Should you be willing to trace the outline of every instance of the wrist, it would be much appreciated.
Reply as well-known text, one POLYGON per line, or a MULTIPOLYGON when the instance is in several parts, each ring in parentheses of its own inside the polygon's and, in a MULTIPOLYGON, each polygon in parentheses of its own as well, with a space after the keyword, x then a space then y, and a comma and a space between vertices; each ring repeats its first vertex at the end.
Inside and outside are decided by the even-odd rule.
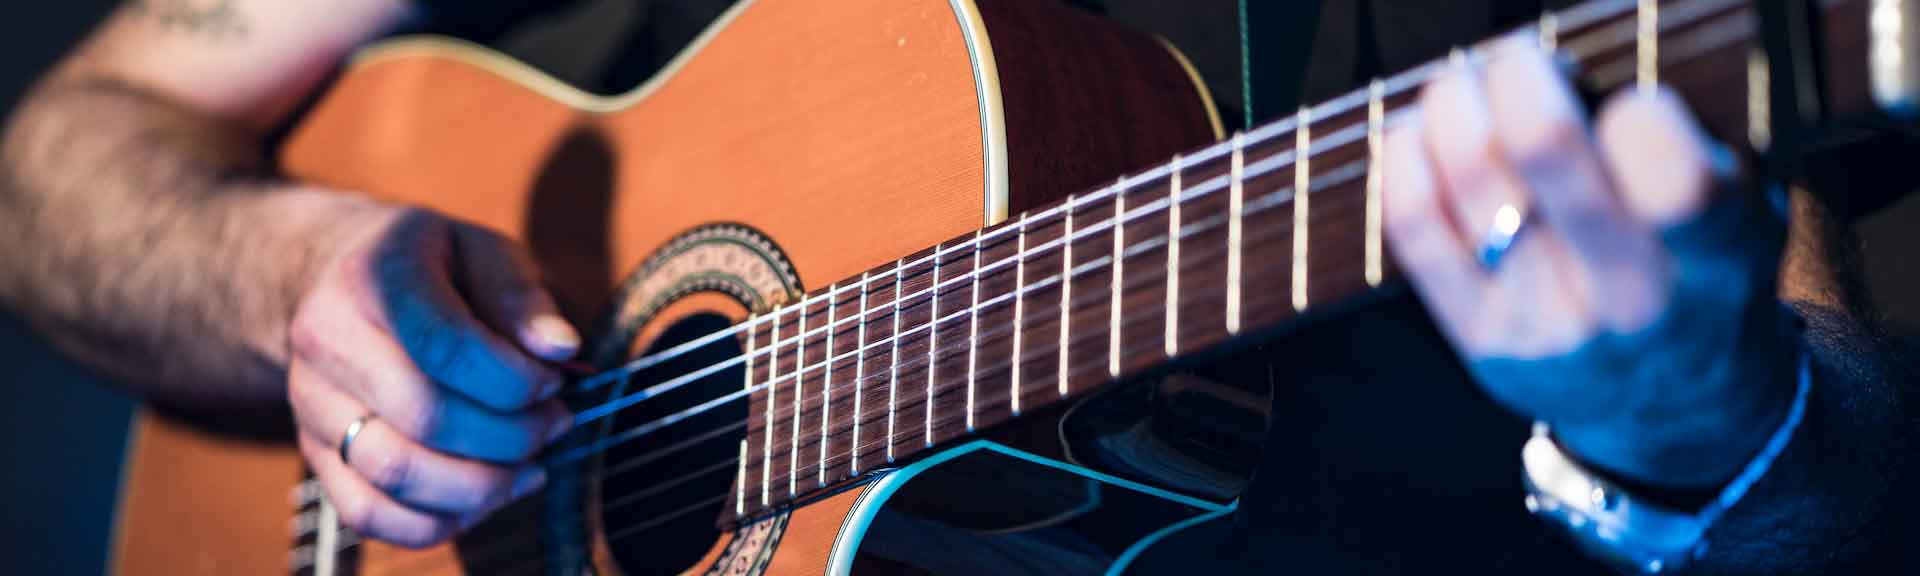
POLYGON ((1767 475, 1792 441, 1806 414, 1812 383, 1811 358, 1802 351, 1797 356, 1793 395, 1780 423, 1769 433, 1758 452, 1740 466, 1736 475, 1714 489, 1685 491, 1653 490, 1629 484, 1597 472, 1567 456, 1552 438, 1548 425, 1536 422, 1533 436, 1522 449, 1523 479, 1527 489, 1526 506, 1530 512, 1565 529, 1575 542, 1604 563, 1631 573, 1656 573, 1686 567, 1708 550, 1707 533, 1725 513, 1734 508, 1767 475))
POLYGON ((1799 332, 1796 319, 1773 302, 1767 302, 1766 329, 1745 331, 1740 353, 1727 357, 1705 382, 1674 383, 1675 389, 1684 386, 1693 391, 1685 402, 1660 405, 1608 420, 1553 424, 1556 441, 1579 461, 1622 482, 1679 493, 1715 490, 1737 474, 1779 425, 1791 405, 1799 371, 1799 332))
POLYGON ((338 256, 339 248, 348 244, 360 222, 372 222, 383 205, 360 196, 299 184, 275 183, 256 193, 233 194, 221 211, 222 229, 235 231, 229 243, 234 248, 231 256, 239 261, 238 269, 252 275, 262 292, 254 311, 247 343, 261 359, 284 368, 289 358, 286 330, 302 298, 311 290, 328 264, 338 256))

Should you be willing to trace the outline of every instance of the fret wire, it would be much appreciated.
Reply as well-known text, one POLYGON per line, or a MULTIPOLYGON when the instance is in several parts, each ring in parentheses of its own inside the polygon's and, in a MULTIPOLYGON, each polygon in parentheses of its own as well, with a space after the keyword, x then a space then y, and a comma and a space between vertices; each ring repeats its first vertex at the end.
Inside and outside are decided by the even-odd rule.
POLYGON ((1315 186, 1315 188, 1319 188, 1319 186, 1315 186))
MULTIPOLYGON (((1324 172, 1307 192, 1313 193, 1348 182, 1355 178, 1364 177, 1366 162, 1362 160, 1349 163, 1324 172)), ((1295 191, 1290 188, 1261 197, 1246 206, 1246 213, 1255 213, 1283 205, 1295 196, 1295 191)), ((1121 257, 1130 257, 1158 247, 1167 241, 1165 237, 1157 237, 1126 246, 1121 257)), ((1074 268, 1071 275, 1079 276, 1109 264, 1114 260, 1110 254, 1099 259, 1074 268)), ((950 323, 970 314, 970 310, 958 310, 919 328, 906 330, 907 334, 936 323, 950 323)), ((1057 275, 1033 283, 1017 293, 1023 295, 1029 292, 1043 289, 1062 280, 1057 275)), ((1217 221, 1210 220, 1182 227, 1180 234, 1182 238, 1203 232, 1202 226, 1218 225, 1217 221)), ((1154 213, 1156 205, 1168 201, 1163 198, 1151 204, 1130 209, 1130 215, 1135 217, 1154 213)), ((980 302, 983 309, 1002 303, 1014 297, 1016 293, 1008 293, 980 302)), ((1251 171, 1257 175, 1278 169, 1264 161, 1254 165, 1251 171)), ((1198 197, 1198 190, 1190 189, 1183 196, 1182 201, 1189 201, 1198 197)), ((792 378, 795 374, 789 374, 781 378, 792 378)))
MULTIPOLYGON (((675 378, 619 400, 610 401, 577 415, 575 419, 576 425, 606 416, 616 410, 648 397, 664 393, 692 381, 684 378, 675 378)), ((1146 205, 1130 209, 1123 215, 1107 219, 1075 233, 1075 240, 1102 232, 1154 214, 1166 206, 1170 200, 1163 198, 1146 205)), ((1269 157, 1246 167, 1246 177, 1257 177, 1289 167, 1293 159, 1293 151, 1286 151, 1269 157)), ((1218 176, 1202 185, 1188 188, 1182 195, 1181 201, 1191 201, 1215 192, 1226 186, 1225 176, 1218 176)), ((971 280, 971 271, 942 281, 936 273, 935 288, 924 289, 908 296, 913 299, 925 295, 931 303, 933 291, 971 280)), ((1363 127, 1354 126, 1322 139, 1322 143, 1335 142, 1324 147, 1340 146, 1359 139, 1364 133, 1363 127)), ((1264 196, 1261 201, 1275 203, 1289 201, 1294 194, 1290 188, 1264 196)), ((773 355, 782 346, 800 337, 796 336, 785 341, 776 341, 769 346, 766 354, 773 355)), ((1389 114, 1388 125, 1393 125, 1398 119, 1408 116, 1405 112, 1398 111, 1389 114)), ((1052 249, 1054 244, 1064 240, 1056 240, 1029 250, 1042 251, 1052 249)), ((945 322, 968 312, 964 310, 939 321, 945 322)), ((910 334, 934 324, 929 324, 905 331, 910 334)), ((998 263, 983 267, 983 272, 997 267, 998 263)), ((776 308, 775 315, 785 310, 776 308)))
POLYGON ((978 238, 984 231, 976 231, 973 253, 970 319, 968 350, 968 370, 966 376, 966 428, 969 433, 975 430, 975 389, 977 369, 980 296, 980 284, 982 277, 980 273, 982 249, 978 238))
POLYGON ((799 443, 801 424, 800 418, 804 387, 803 383, 806 366, 805 350, 807 333, 806 322, 807 306, 798 306, 798 321, 797 328, 800 333, 796 351, 796 369, 794 373, 793 403, 794 409, 789 418, 790 424, 790 450, 788 482, 789 498, 797 494, 797 479, 799 443))
MULTIPOLYGON (((1155 214, 1167 207, 1171 198, 1162 198, 1147 204, 1126 209, 1123 218, 1109 219, 1091 228, 1076 231, 1074 236, 1079 237, 1090 235, 1155 214)), ((1363 175, 1363 163, 1352 163, 1325 173, 1325 182, 1317 182, 1307 191, 1312 192, 1343 183, 1348 176, 1363 175)), ((1291 201, 1297 192, 1290 188, 1265 195, 1244 208, 1247 213, 1258 212, 1291 201)), ((1291 151, 1257 162, 1246 169, 1252 175, 1257 176, 1276 171, 1290 166, 1291 151)), ((932 330, 932 326, 953 322, 973 313, 971 309, 962 309, 934 319, 927 324, 904 331, 903 337, 923 329, 932 330)), ((1132 256, 1159 246, 1167 241, 1163 236, 1123 247, 1122 257, 1132 256)), ((1217 190, 1222 185, 1218 182, 1210 181, 1211 186, 1189 188, 1183 191, 1180 202, 1192 201, 1217 190)), ((1355 138, 1351 134, 1364 134, 1364 126, 1354 126, 1337 134, 1347 136, 1331 136, 1322 141, 1340 140, 1348 143, 1355 138)), ((1073 269, 1075 276, 1112 262, 1110 255, 1073 269)), ((984 309, 1008 300, 1013 294, 1005 294, 982 302, 978 308, 984 309)), ((939 282, 943 289, 966 280, 963 276, 939 282)), ((1056 277, 1032 285, 1022 292, 1043 288, 1056 277)), ((1050 244, 1029 249, 1029 253, 1044 251, 1050 244)), ((797 370, 779 378, 784 379, 797 377, 797 370)), ((780 381, 772 381, 765 385, 779 385, 780 381)), ((820 366, 816 364, 805 368, 809 370, 820 366)), ((993 269, 995 265, 987 265, 984 269, 993 269)), ((924 294, 932 289, 914 293, 924 294)), ((1183 230, 1182 236, 1189 234, 1183 230)))
MULTIPOLYGON (((587 391, 628 374, 654 366, 669 359, 746 329, 744 323, 633 361, 583 380, 579 385, 587 391)), ((1558 13, 1554 20, 1559 29, 1578 29, 1599 20, 1613 17, 1635 6, 1636 0, 1593 0, 1558 13)), ((1092 192, 1071 202, 1051 207, 1034 216, 1047 219, 1062 210, 1070 210, 1086 204, 1099 201, 1131 184, 1136 185, 1166 177, 1167 166, 1160 166, 1119 180, 1122 186, 1092 192)), ((1383 79, 1387 96, 1393 96, 1418 87, 1445 63, 1427 62, 1383 79)), ((1314 107, 1312 116, 1320 118, 1332 117, 1364 104, 1366 97, 1365 90, 1348 93, 1314 107)), ((1256 146, 1287 134, 1294 128, 1296 118, 1290 117, 1254 129, 1244 136, 1246 143, 1256 146)), ((1191 154, 1196 162, 1210 161, 1230 152, 1231 146, 1226 142, 1220 142, 1191 154)), ((947 247, 937 247, 933 253, 911 262, 907 266, 918 266, 969 247, 966 241, 947 247)), ((1597 49, 1574 52, 1575 59, 1584 59, 1597 49)), ((997 230, 983 238, 992 239, 1005 230, 997 230)))
MULTIPOLYGON (((929 298, 931 309, 929 321, 925 326, 928 335, 927 372, 925 391, 924 438, 924 446, 929 447, 934 445, 933 432, 935 396, 936 354, 938 349, 939 297, 941 258, 937 256, 942 250, 936 246, 936 255, 933 261, 933 278, 929 298)), ((896 333, 893 338, 900 338, 896 333)))
MULTIPOLYGON (((1337 171, 1346 177, 1352 177, 1359 176, 1363 174, 1360 169, 1364 164, 1364 162, 1357 162, 1346 166, 1347 169, 1337 171)), ((1187 231, 1183 229, 1182 236, 1190 236, 1199 233, 1199 230, 1187 231)), ((1097 262, 1081 267, 1083 271, 1096 266, 1101 263, 1097 262)), ((948 417, 941 420, 942 423, 954 421, 954 417, 948 417)), ((1034 285, 1036 289, 1043 287, 1044 283, 1034 285)), ((1058 278, 1051 278, 1047 281, 1058 281, 1058 278)), ((865 447, 871 447, 873 444, 866 444, 865 447)), ((830 457, 829 462, 835 462, 830 457)), ((1103 256, 1103 260, 1109 258, 1103 256)), ((1216 221, 1215 225, 1219 225, 1216 221)), ((988 367, 991 369, 996 367, 988 367)), ((952 317, 957 317, 957 314, 952 317)))
MULTIPOLYGON (((1263 202, 1260 204, 1265 204, 1269 205, 1278 204, 1285 201, 1284 199, 1273 198, 1274 202, 1263 202)), ((777 325, 774 329, 775 340, 777 343, 777 334, 778 330, 777 325)), ((1310 190, 1322 187, 1316 184, 1319 184, 1315 182, 1315 186, 1310 187, 1309 191, 1310 190)), ((750 320, 750 324, 758 326, 757 325, 757 320, 750 320)), ((776 349, 769 350, 769 353, 772 354, 777 351, 777 347, 776 349)), ((771 368, 770 371, 776 371, 778 370, 777 366, 777 362, 775 368, 771 368)), ((1181 236, 1183 236, 1187 234, 1187 232, 1183 231, 1182 230, 1181 236)), ((938 284, 938 277, 936 273, 936 284, 938 284)), ((754 334, 750 334, 750 338, 751 340, 752 336, 757 336, 754 334)), ((1270 195, 1270 199, 1273 196, 1278 196, 1278 194, 1274 194, 1276 195, 1270 195)), ((1310 157, 1312 155, 1310 154, 1306 155, 1306 156, 1310 157)), ((748 359, 749 363, 752 360, 748 359)), ((1063 365, 1064 363, 1065 362, 1063 358, 1063 365)), ((749 379, 751 379, 751 376, 749 376, 749 379)), ((765 487, 763 485, 763 491, 765 487)), ((776 321, 777 319, 777 314, 776 316, 776 321)), ((804 330, 804 326, 803 324, 803 328, 804 330)), ((1395 115, 1398 116, 1398 114, 1395 115)), ((1035 285, 1038 286, 1038 284, 1035 285)), ((1065 300, 1065 298, 1062 299, 1065 300)), ((1666 23, 1661 23, 1664 24, 1666 23)))
MULTIPOLYGON (((710 342, 714 338, 734 334, 747 327, 744 323, 732 328, 707 335, 698 341, 690 342, 656 354, 641 358, 620 367, 618 371, 635 371, 656 365, 665 359, 659 357, 674 355, 710 342)), ((1430 64, 1407 70, 1388 79, 1389 93, 1397 93, 1419 85, 1429 73, 1430 64)), ((1248 140, 1255 144, 1284 135, 1293 127, 1293 118, 1260 127, 1248 135, 1248 140)), ((1114 187, 1079 197, 1073 204, 1056 205, 1034 215, 1035 220, 1050 217, 1062 210, 1101 200, 1116 191, 1114 187)), ((958 243, 939 248, 933 253, 908 263, 908 266, 917 266, 947 255, 971 249, 974 240, 963 240, 958 243)), ((1154 181, 1167 175, 1167 166, 1160 166, 1135 175, 1121 177, 1119 182, 1123 187, 1154 181)), ((1229 152, 1223 142, 1192 154, 1196 163, 1213 159, 1229 152)), ((1324 102, 1320 107, 1329 109, 1318 114, 1337 114, 1352 106, 1347 97, 1324 102)), ((615 371, 607 371, 588 380, 597 383, 613 379, 615 371)), ((996 239, 1005 229, 985 233, 979 240, 996 239)), ((812 304, 816 299, 839 295, 822 294, 804 299, 802 303, 812 304)))
POLYGON ((1552 11, 1544 11, 1536 26, 1539 45, 1543 52, 1553 53, 1557 48, 1559 28, 1558 19, 1552 11))
MULTIPOLYGON (((1064 398, 1069 394, 1068 365, 1068 346, 1070 319, 1071 278, 1070 273, 1072 265, 1072 239, 1074 235, 1074 212, 1068 209, 1065 213, 1065 230, 1061 239, 1063 243, 1062 268, 1062 291, 1059 321, 1059 336, 1057 389, 1060 397, 1064 398)), ((1078 196, 1071 193, 1065 205, 1071 206, 1078 196)))
MULTIPOLYGON (((824 465, 828 443, 827 431, 831 423, 831 393, 834 364, 834 342, 836 333, 834 321, 836 319, 837 299, 830 298, 827 302, 828 319, 825 328, 825 352, 823 360, 823 379, 821 397, 820 439, 818 443, 817 458, 822 464, 819 469, 818 485, 824 486, 826 482, 824 465)), ((838 287, 837 283, 829 286, 829 292, 838 287)), ((858 386, 857 379, 854 385, 858 386)))
POLYGON ((1378 287, 1383 279, 1383 259, 1382 248, 1384 168, 1384 86, 1378 79, 1370 82, 1367 127, 1368 166, 1365 188, 1365 237, 1364 242, 1365 278, 1369 287, 1378 287))
MULTIPOLYGON (((1387 83, 1391 88, 1400 88, 1400 86, 1393 86, 1396 84, 1411 84, 1419 80, 1419 76, 1423 75, 1432 65, 1428 65, 1402 74, 1390 79, 1387 83)), ((619 372, 630 369, 635 365, 631 363, 628 367, 614 371, 611 371, 606 375, 600 378, 604 379, 611 378, 619 375, 619 372)), ((965 243, 938 251, 940 253, 950 252, 957 249, 965 249, 965 243)), ((1089 197, 1076 199, 1074 203, 1075 205, 1084 203, 1090 201, 1089 198, 1095 197, 1091 194, 1089 197)), ((1279 127, 1275 125, 1269 125, 1269 129, 1278 130, 1279 127)), ((777 351, 777 347, 769 350, 769 355, 777 351)), ((1128 179, 1122 178, 1120 182, 1124 184, 1128 179)), ((1056 210, 1066 206, 1061 206, 1053 208, 1056 210)), ((1563 17, 1562 20, 1570 20, 1570 18, 1563 17)), ((769 371, 777 371, 776 367, 769 371)), ((1395 117, 1401 115, 1396 112, 1395 117)), ((980 238, 987 237, 981 234, 980 238)), ((744 329, 746 326, 738 327, 744 329)), ((777 314, 773 316, 777 319, 777 314)), ((1398 90, 1389 90, 1390 92, 1398 90)), ((657 358, 657 355, 651 358, 657 358)), ((777 333, 777 329, 774 331, 777 333)), ((1051 212, 1052 210, 1046 211, 1051 212)))
MULTIPOLYGON (((1636 82, 1641 79, 1638 47, 1642 37, 1651 37, 1656 47, 1652 60, 1656 62, 1654 69, 1657 77, 1658 61, 1673 55, 1672 46, 1658 47, 1660 33, 1644 35, 1640 32, 1641 21, 1637 17, 1609 25, 1604 30, 1613 37, 1599 37, 1597 33, 1583 36, 1581 46, 1588 50, 1573 50, 1576 60, 1582 60, 1588 55, 1616 47, 1614 41, 1622 39, 1636 45, 1636 56, 1624 62, 1614 61, 1605 66, 1594 67, 1587 76, 1594 82, 1604 85, 1624 84, 1629 77, 1636 82)), ((1660 9, 1654 24, 1661 32, 1678 29, 1716 12, 1744 5, 1738 0, 1703 0, 1698 2, 1673 4, 1660 9)), ((1707 38, 1724 43, 1746 39, 1752 31, 1750 22, 1728 22, 1723 17, 1707 31, 1690 33, 1676 38, 1691 52, 1680 52, 1681 57, 1676 60, 1684 61, 1706 50, 1701 45, 1707 38), (1730 31, 1726 26, 1730 24, 1734 25, 1730 31)), ((1648 89, 1657 84, 1657 78, 1653 84, 1636 86, 1635 89, 1648 89)))
MULTIPOLYGON (((855 405, 853 419, 851 444, 857 444, 862 416, 863 398, 863 383, 865 379, 864 360, 864 352, 855 357, 856 369, 853 394, 855 405)), ((866 344, 867 314, 869 291, 869 273, 863 271, 861 280, 859 323, 855 348, 858 351, 864 350, 866 344)), ((823 428, 821 434, 821 463, 820 482, 824 487, 826 480, 825 462, 829 440, 826 428, 832 421, 830 417, 822 416, 823 428)), ((849 468, 851 475, 858 475, 858 457, 856 452, 851 458, 849 468)), ((831 393, 823 395, 823 414, 831 410, 831 393)), ((832 356, 836 349, 829 343, 827 355, 832 356)), ((833 325, 830 312, 829 326, 833 325)), ((829 366, 834 361, 830 357, 829 366)))
MULTIPOLYGON (((1327 178, 1337 181, 1323 184, 1317 183, 1310 192, 1340 184, 1355 176, 1363 176, 1364 161, 1346 165, 1339 169, 1326 172, 1327 178), (1333 176, 1337 174, 1337 179, 1333 176)), ((1255 211, 1283 203, 1285 198, 1278 201, 1259 203, 1255 211)), ((1098 267, 1104 262, 1091 262, 1078 268, 1082 272, 1098 267)), ((1200 233, 1199 230, 1182 230, 1181 235, 1183 236, 1200 233)), ((1283 196, 1288 194, 1277 193, 1272 196, 1283 196)), ((1041 288, 1041 284, 1035 284, 1035 289, 1041 288)), ((1048 279, 1052 281, 1057 281, 1058 277, 1048 279)), ((957 313, 952 317, 959 317, 957 313)), ((1102 257, 1106 259, 1110 257, 1102 257)))
POLYGON ((768 369, 766 422, 764 438, 761 495, 762 507, 770 506, 770 489, 772 444, 775 425, 774 416, 777 405, 778 357, 777 353, 779 326, 777 317, 782 311, 776 308, 773 314, 777 319, 770 324, 770 347, 776 352, 769 355, 768 369))
POLYGON ((1639 0, 1637 7, 1636 53, 1637 59, 1637 85, 1641 92, 1651 94, 1656 90, 1658 82, 1659 4, 1658 0, 1639 0))
POLYGON ((1171 357, 1177 355, 1178 301, 1179 285, 1181 201, 1181 178, 1182 174, 1181 159, 1180 155, 1175 155, 1171 163, 1172 169, 1169 181, 1168 238, 1166 261, 1166 287, 1164 320, 1164 349, 1166 356, 1171 357))
MULTIPOLYGON (((597 374, 582 381, 580 385, 584 390, 590 390, 625 375, 654 366, 673 357, 711 343, 716 339, 734 335, 747 328, 746 322, 654 354, 633 360, 617 368, 597 374)), ((1099 190, 1077 198, 1073 203, 1053 206, 1035 215, 1039 219, 1050 217, 1060 212, 1102 200, 1124 188, 1153 181, 1166 176, 1167 167, 1161 166, 1135 175, 1119 177, 1118 186, 1099 190)), ((1395 94, 1419 86, 1432 72, 1433 62, 1395 74, 1387 80, 1389 94, 1395 94)), ((910 262, 907 266, 916 266, 941 259, 950 254, 970 249, 974 241, 992 239, 1005 232, 1004 227, 973 240, 966 240, 936 249, 933 253, 910 262)), ((1291 118, 1263 126, 1247 134, 1247 141, 1256 145, 1284 135, 1294 127, 1291 118)), ((1224 142, 1192 154, 1196 162, 1204 162, 1228 153, 1224 142)), ((1319 114, 1337 114, 1354 105, 1348 102, 1349 98, 1341 98, 1323 103, 1319 108, 1327 108, 1319 114)), ((812 303, 817 298, 837 297, 837 293, 803 298, 802 303, 812 303)))
POLYGON ((1307 305, 1308 271, 1309 205, 1311 182, 1309 171, 1311 152, 1311 109, 1303 107, 1299 112, 1298 128, 1294 131, 1297 137, 1294 151, 1295 185, 1296 193, 1293 200, 1294 220, 1292 231, 1293 240, 1292 283, 1292 304, 1295 311, 1303 311, 1307 305))
MULTIPOLYGON (((1110 377, 1118 377, 1120 370, 1120 344, 1122 304, 1121 298, 1122 290, 1124 233, 1126 221, 1121 220, 1111 227, 1113 250, 1111 266, 1109 352, 1108 364, 1110 377)), ((1124 178, 1115 186, 1122 188, 1114 197, 1114 212, 1118 218, 1125 215, 1125 201, 1124 178)))
POLYGON ((1014 256, 1016 267, 1014 307, 1014 330, 1012 338, 1012 359, 1010 383, 1010 412, 1017 417, 1021 413, 1020 400, 1020 378, 1023 334, 1022 325, 1024 317, 1024 299, 1018 296, 1025 286, 1025 264, 1028 212, 1022 212, 1020 220, 1016 252, 1014 256))
MULTIPOLYGON (((891 345, 888 396, 887 435, 889 440, 886 447, 886 461, 891 464, 895 459, 892 439, 895 433, 897 393, 900 367, 899 353, 900 329, 900 303, 902 299, 902 268, 904 264, 904 258, 896 261, 894 271, 893 309, 892 326, 889 337, 891 345)), ((859 438, 856 432, 854 441, 857 445, 859 438)))
MULTIPOLYGON (((1339 171, 1349 177, 1360 175, 1359 170, 1360 163, 1355 163, 1347 166, 1353 169, 1339 171)), ((1183 231, 1182 235, 1187 236, 1199 233, 1201 231, 1183 231)), ((1083 270, 1095 267, 1100 263, 1096 262, 1082 267, 1083 270)), ((943 418, 941 422, 949 422, 954 419, 951 417, 943 418)), ((1057 281, 1057 278, 1050 278, 1049 281, 1057 281)), ((831 457, 829 463, 836 462, 831 457)), ((1041 287, 1037 283, 1035 287, 1041 287)), ((871 446, 870 443, 864 446, 871 446)), ((1103 257, 1104 260, 1109 257, 1103 257)))
MULTIPOLYGON (((1456 48, 1449 58, 1449 65, 1459 65, 1477 58, 1475 48, 1456 48)), ((1351 142, 1351 139, 1332 136, 1316 139, 1323 145, 1319 148, 1337 148, 1351 142), (1337 139, 1341 141, 1336 144, 1330 142, 1337 139)), ((967 240, 941 251, 942 254, 966 249, 973 244, 972 240, 967 240)), ((1343 136, 1359 136, 1367 133, 1363 130, 1357 130, 1361 127, 1353 126, 1335 134, 1343 136)), ((944 282, 942 288, 955 282, 970 281, 972 273, 963 273, 944 282)), ((1008 263, 1007 259, 983 266, 980 272, 989 272, 1008 263)), ((1275 155, 1267 160, 1279 160, 1283 162, 1291 160, 1292 150, 1275 155)), ((1704 14, 1720 5, 1708 6, 1706 10, 1699 10, 1700 6, 1689 6, 1696 9, 1688 11, 1694 15, 1704 14)), ((1053 248, 1054 242, 1049 243, 1036 248, 1031 251, 1042 251, 1053 248)), ((1005 228, 985 234, 984 238, 992 238, 1005 231, 1005 228)), ((1095 231, 1113 224, 1110 220, 1096 226, 1088 231, 1095 231)), ((1036 220, 1052 213, 1056 210, 1048 210, 1032 217, 1036 220)), ((1370 90, 1363 90, 1355 94, 1368 97, 1370 90)), ((917 297, 931 290, 929 289, 914 293, 911 297, 917 297)), ((1311 114, 1317 118, 1320 113, 1317 106, 1311 114)), ((1152 206, 1163 207, 1167 205, 1163 202, 1155 202, 1152 206)), ((1214 180, 1225 180, 1227 176, 1216 176, 1214 180)), ((1395 92, 1394 88, 1388 88, 1384 92, 1389 93, 1395 92)), ((1194 189, 1205 188, 1212 188, 1212 186, 1199 186, 1194 189)), ((1129 215, 1128 221, 1132 220, 1137 215, 1129 215)), ((1387 85, 1391 81, 1382 81, 1382 85, 1387 85)), ((1328 104, 1341 103, 1339 99, 1328 104)), ((1663 26, 1668 25, 1663 21, 1663 26)), ((1209 184, 1214 181, 1210 179, 1209 184)))
POLYGON ((1244 133, 1235 131, 1232 140, 1229 175, 1229 220, 1227 238, 1228 247, 1226 269, 1226 306, 1225 315, 1226 329, 1229 335, 1237 335, 1241 326, 1242 252, 1244 185, 1244 133))

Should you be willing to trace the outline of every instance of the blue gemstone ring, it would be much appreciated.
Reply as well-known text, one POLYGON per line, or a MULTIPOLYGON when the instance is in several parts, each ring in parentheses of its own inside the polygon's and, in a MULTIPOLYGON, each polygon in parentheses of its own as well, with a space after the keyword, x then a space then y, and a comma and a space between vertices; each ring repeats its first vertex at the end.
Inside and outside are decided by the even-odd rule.
POLYGON ((1477 253, 1480 264, 1487 270, 1492 271, 1510 250, 1515 241, 1524 230, 1527 222, 1526 214, 1512 204, 1503 204, 1496 212, 1492 223, 1480 243, 1477 253))

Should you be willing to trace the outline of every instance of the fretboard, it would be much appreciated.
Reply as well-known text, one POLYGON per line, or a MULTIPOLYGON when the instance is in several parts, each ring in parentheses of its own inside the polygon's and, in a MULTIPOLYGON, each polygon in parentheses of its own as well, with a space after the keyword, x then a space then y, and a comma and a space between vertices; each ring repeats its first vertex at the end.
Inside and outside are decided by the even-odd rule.
MULTIPOLYGON (((1422 83, 1451 62, 1441 61, 1410 70, 1161 165, 891 262, 755 317, 742 328, 751 412, 729 512, 734 520, 759 516, 1040 408, 1093 392, 1177 356, 1214 347, 1244 334, 1278 327, 1395 282, 1395 268, 1383 232, 1382 134, 1411 106, 1422 83)), ((1754 41, 1760 19, 1740 0, 1602 0, 1544 17, 1518 34, 1579 62, 1581 85, 1596 92, 1664 82, 1688 98, 1711 133, 1764 148, 1769 135, 1766 64, 1754 41)), ((1457 51, 1451 60, 1486 58, 1491 43, 1457 51)))

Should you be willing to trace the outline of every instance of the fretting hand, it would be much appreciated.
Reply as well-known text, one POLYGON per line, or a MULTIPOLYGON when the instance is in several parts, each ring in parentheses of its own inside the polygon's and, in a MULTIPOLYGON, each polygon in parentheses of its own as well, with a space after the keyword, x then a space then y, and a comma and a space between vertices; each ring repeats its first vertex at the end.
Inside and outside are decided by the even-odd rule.
POLYGON ((580 345, 577 334, 559 315, 522 248, 495 233, 423 211, 376 206, 331 241, 331 253, 295 315, 290 333, 289 395, 300 430, 299 446, 347 526, 359 533, 409 547, 436 543, 544 484, 543 468, 528 460, 570 425, 571 417, 555 397, 563 379, 548 363, 569 359, 580 345))
POLYGON ((1417 115, 1388 133, 1385 163, 1386 224, 1392 250, 1423 302, 1484 390, 1512 410, 1552 425, 1557 438, 1576 458, 1637 481, 1677 489, 1707 488, 1727 480, 1755 453, 1784 412, 1792 376, 1772 288, 1780 247, 1779 223, 1757 215, 1764 200, 1724 186, 1732 178, 1683 104, 1667 91, 1622 90, 1602 106, 1591 129, 1571 88, 1548 57, 1530 43, 1514 41, 1493 50, 1484 63, 1454 66, 1424 90, 1417 115))

